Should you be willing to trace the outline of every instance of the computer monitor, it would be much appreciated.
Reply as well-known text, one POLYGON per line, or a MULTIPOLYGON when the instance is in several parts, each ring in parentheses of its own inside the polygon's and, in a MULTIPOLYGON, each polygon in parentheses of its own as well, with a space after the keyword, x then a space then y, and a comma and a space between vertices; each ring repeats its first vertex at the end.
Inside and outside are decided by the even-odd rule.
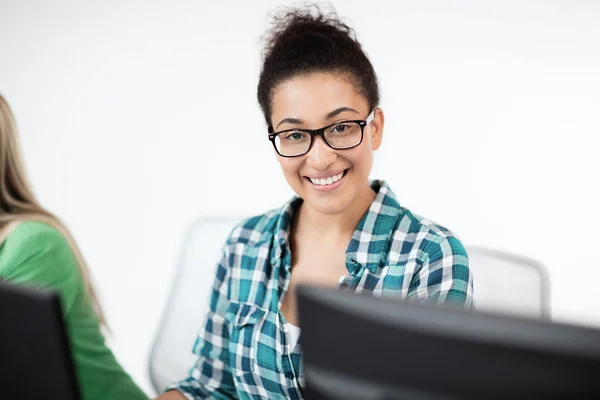
POLYGON ((314 400, 453 399, 552 399, 600 398, 600 330, 496 314, 468 311, 447 306, 437 306, 317 287, 303 286, 298 289, 299 313, 307 399, 314 400))
POLYGON ((56 293, 0 282, 0 399, 46 399, 79 400, 80 394, 69 344, 62 316, 59 298, 56 293))

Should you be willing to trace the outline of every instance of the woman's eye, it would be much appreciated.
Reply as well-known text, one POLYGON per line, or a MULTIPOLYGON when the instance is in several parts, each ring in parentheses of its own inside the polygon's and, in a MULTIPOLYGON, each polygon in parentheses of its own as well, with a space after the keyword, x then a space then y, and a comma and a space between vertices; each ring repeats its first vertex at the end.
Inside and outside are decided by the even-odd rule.
POLYGON ((290 133, 286 135, 286 139, 297 140, 299 140, 303 138, 305 136, 300 132, 290 132, 290 133))

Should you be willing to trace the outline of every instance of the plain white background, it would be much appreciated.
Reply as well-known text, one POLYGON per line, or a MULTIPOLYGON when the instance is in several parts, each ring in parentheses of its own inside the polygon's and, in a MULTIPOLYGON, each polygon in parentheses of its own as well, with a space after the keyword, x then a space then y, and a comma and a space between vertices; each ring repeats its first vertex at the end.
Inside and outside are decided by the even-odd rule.
MULTIPOLYGON (((0 90, 11 103, 19 123, 26 161, 34 187, 45 206, 63 218, 75 234, 90 265, 114 334, 111 342, 118 358, 143 388, 150 392, 146 358, 164 305, 186 227, 198 216, 259 213, 282 204, 291 194, 278 168, 255 97, 260 61, 260 37, 277 2, 129 1, 0 1, 0 90)), ((456 231, 465 243, 484 245, 536 258, 548 265, 552 280, 552 310, 557 320, 600 326, 598 231, 600 216, 598 137, 600 128, 600 3, 593 1, 384 1, 333 2, 335 7, 355 28, 381 79, 382 107, 387 115, 383 149, 377 153, 372 177, 387 178, 403 205, 456 231)))

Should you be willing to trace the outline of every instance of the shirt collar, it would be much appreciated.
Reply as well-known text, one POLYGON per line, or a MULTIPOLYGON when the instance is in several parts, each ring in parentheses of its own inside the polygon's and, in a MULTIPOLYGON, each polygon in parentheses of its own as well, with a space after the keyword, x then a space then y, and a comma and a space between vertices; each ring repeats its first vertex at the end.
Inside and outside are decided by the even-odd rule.
MULTIPOLYGON (((402 209, 395 195, 385 181, 375 180, 370 185, 376 193, 376 197, 358 224, 346 251, 347 258, 351 261, 347 265, 349 272, 353 273, 361 266, 366 267, 371 273, 375 273, 381 261, 382 256, 388 249, 391 237, 397 222, 402 212, 402 209)), ((301 198, 295 196, 279 210, 279 217, 276 224, 273 239, 278 245, 277 255, 281 254, 282 248, 288 244, 292 218, 302 202, 301 198)))
POLYGON ((382 255, 389 251, 389 246, 398 220, 402 213, 402 209, 395 195, 385 181, 376 180, 371 183, 371 186, 376 193, 376 197, 360 221, 355 230, 346 252, 347 256, 350 260, 348 267, 352 272, 361 266, 365 267, 372 273, 376 272, 381 261, 382 255))
POLYGON ((281 245, 285 245, 289 242, 289 238, 292 221, 294 215, 298 210, 303 200, 299 196, 294 196, 291 200, 286 203, 280 210, 280 214, 275 228, 274 240, 281 245))

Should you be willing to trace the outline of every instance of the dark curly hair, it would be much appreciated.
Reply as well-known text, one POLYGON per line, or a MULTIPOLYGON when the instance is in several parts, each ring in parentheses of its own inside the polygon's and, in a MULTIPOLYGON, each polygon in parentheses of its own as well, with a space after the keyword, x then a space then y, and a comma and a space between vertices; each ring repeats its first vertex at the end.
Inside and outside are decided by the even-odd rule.
POLYGON ((338 73, 354 85, 357 91, 368 101, 371 110, 379 105, 379 85, 373 66, 357 40, 354 30, 344 23, 334 11, 326 14, 316 5, 309 5, 301 8, 286 9, 273 17, 272 27, 267 33, 265 39, 266 44, 262 54, 263 60, 257 91, 257 98, 268 126, 271 127, 272 98, 273 90, 279 83, 300 75, 306 75, 316 72, 327 72, 338 73))

